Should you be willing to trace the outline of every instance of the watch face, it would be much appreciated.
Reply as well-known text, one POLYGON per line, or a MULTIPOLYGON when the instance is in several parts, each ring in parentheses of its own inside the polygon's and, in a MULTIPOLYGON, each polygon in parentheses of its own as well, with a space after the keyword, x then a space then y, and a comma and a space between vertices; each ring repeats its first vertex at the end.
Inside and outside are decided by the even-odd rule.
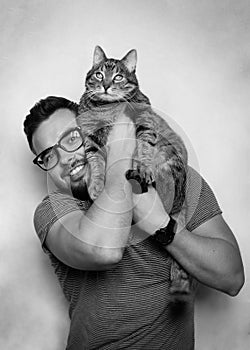
POLYGON ((162 229, 160 230, 156 233, 156 238, 158 242, 164 245, 167 245, 169 240, 169 238, 168 233, 167 235, 165 231, 162 231, 165 229, 162 229))
POLYGON ((173 241, 175 234, 175 228, 176 222, 174 219, 170 218, 170 220, 167 226, 156 231, 155 235, 152 236, 161 244, 165 246, 169 244, 173 241))

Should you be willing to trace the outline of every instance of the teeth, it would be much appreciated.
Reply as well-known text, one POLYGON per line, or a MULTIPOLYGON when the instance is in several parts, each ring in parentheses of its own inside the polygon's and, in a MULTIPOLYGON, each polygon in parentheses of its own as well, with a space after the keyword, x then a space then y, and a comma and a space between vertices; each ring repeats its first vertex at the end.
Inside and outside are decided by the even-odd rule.
POLYGON ((71 171, 70 174, 71 176, 76 175, 82 168, 83 170, 83 167, 85 166, 82 165, 78 166, 71 171))

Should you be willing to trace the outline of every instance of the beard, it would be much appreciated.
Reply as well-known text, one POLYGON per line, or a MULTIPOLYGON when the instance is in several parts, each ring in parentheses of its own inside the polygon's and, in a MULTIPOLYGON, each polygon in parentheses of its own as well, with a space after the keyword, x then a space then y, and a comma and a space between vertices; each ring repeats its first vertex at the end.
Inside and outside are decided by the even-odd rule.
POLYGON ((88 201, 93 202, 89 194, 87 184, 84 178, 79 179, 81 180, 75 182, 71 181, 71 186, 70 184, 72 196, 77 199, 84 201, 88 201))

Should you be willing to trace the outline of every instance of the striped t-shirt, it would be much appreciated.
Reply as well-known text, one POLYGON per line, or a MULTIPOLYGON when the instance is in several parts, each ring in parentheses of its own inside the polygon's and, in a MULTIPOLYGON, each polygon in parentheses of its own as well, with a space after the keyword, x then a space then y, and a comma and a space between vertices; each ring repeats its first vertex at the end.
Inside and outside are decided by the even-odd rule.
MULTIPOLYGON (((44 250, 49 256, 65 296, 69 303, 69 314, 71 321, 67 350, 79 350, 88 349, 111 350, 125 349, 140 350, 189 350, 194 349, 194 292, 184 303, 174 303, 169 291, 170 264, 169 253, 150 238, 131 244, 126 248, 122 259, 114 269, 103 271, 84 271, 75 269, 65 265, 54 256, 46 246, 46 237, 52 225, 64 215, 75 210, 86 211, 89 207, 88 203, 77 200, 70 196, 58 192, 54 192, 45 198, 37 208, 34 217, 35 228, 44 250)), ((187 228, 190 232, 203 223, 221 212, 213 192, 203 178, 194 170, 190 168, 187 176, 186 201, 187 210, 186 215, 187 228)))

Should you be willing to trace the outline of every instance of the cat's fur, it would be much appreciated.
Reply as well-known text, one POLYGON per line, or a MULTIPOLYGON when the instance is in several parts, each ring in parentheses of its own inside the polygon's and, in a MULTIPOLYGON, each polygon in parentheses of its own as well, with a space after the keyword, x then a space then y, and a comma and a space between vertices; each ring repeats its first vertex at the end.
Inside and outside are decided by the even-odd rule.
MULTIPOLYGON (((97 145, 96 149, 105 149, 108 134, 115 122, 119 113, 124 113, 132 118, 136 126, 137 147, 133 159, 133 169, 127 173, 127 178, 135 178, 141 183, 142 189, 146 190, 148 184, 154 183, 167 212, 172 215, 180 212, 184 203, 187 165, 187 152, 184 144, 180 137, 171 129, 167 122, 154 112, 150 105, 150 101, 139 89, 139 85, 135 74, 137 57, 136 50, 130 50, 122 60, 108 59, 102 49, 97 45, 94 54, 93 67, 87 74, 85 85, 86 89, 80 101, 78 122, 87 138, 89 144, 97 145)), ((88 190, 92 200, 98 197, 104 186, 105 177, 105 157, 100 151, 94 154, 95 159, 91 165, 91 180, 88 190)), ((171 271, 172 281, 172 293, 190 293, 190 287, 187 275, 173 259, 171 271)))

